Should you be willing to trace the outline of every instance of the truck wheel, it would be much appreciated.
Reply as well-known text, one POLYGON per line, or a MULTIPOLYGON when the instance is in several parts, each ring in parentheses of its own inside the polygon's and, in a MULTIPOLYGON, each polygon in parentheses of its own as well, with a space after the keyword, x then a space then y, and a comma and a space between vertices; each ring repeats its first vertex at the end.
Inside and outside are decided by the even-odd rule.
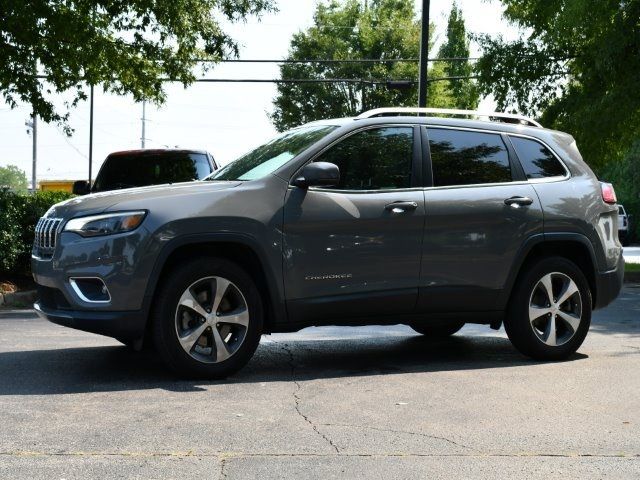
POLYGON ((464 322, 456 322, 447 324, 433 325, 418 323, 412 324, 410 325, 412 329, 421 334, 433 338, 442 338, 450 336, 454 334, 460 330, 465 324, 464 322))
POLYGON ((591 319, 592 301, 590 289, 584 274, 573 262, 561 257, 548 257, 532 265, 521 275, 513 291, 504 325, 509 339, 520 352, 536 360, 562 360, 576 352, 583 342, 589 329, 591 319))
POLYGON ((251 277, 235 263, 217 257, 196 258, 175 268, 161 285, 156 295, 156 303, 152 316, 153 339, 157 350, 166 364, 183 377, 215 379, 224 378, 236 372, 249 361, 259 344, 263 325, 263 308, 260 295, 251 277))

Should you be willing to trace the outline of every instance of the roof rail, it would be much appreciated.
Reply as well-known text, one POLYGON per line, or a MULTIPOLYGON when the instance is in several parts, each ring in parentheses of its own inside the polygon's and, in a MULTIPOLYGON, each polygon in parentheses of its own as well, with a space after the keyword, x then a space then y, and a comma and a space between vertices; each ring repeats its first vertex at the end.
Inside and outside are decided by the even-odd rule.
POLYGON ((482 112, 471 110, 432 108, 398 107, 393 108, 379 108, 366 111, 354 118, 361 119, 383 116, 388 116, 406 114, 441 114, 455 116, 484 117, 491 119, 496 119, 505 123, 514 123, 541 128, 543 128, 540 123, 528 117, 516 114, 512 114, 499 112, 482 112))

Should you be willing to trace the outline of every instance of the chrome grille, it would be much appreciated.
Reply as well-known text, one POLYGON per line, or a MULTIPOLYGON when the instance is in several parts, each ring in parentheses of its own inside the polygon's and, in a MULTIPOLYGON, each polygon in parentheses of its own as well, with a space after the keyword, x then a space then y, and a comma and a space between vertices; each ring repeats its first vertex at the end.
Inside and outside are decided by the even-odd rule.
POLYGON ((62 219, 50 217, 51 218, 41 217, 36 225, 33 251, 35 255, 41 258, 51 258, 55 249, 57 237, 58 229, 62 223, 62 219))

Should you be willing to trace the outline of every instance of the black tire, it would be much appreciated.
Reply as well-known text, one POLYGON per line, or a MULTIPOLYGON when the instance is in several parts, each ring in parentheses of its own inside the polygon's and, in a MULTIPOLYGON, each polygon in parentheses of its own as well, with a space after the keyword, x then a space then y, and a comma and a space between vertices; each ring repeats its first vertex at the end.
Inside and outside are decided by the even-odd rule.
MULTIPOLYGON (((590 288, 583 272, 572 262, 562 257, 548 257, 529 264, 519 277, 512 293, 504 323, 506 332, 514 347, 523 354, 537 360, 562 360, 575 353, 582 344, 589 330, 592 310, 592 298, 590 288), (560 301, 558 290, 562 290, 564 281, 568 278, 573 281, 579 293, 560 305, 560 310, 571 310, 576 317, 579 308, 580 316, 579 324, 575 330, 560 318, 560 314, 556 317, 557 307, 554 313, 548 313, 531 322, 529 310, 530 303, 537 303, 534 296, 543 294, 546 290, 540 282, 546 275, 552 275, 554 284, 552 296, 557 295, 560 301), (550 325, 555 325, 552 344, 556 341, 556 345, 547 344, 542 337, 551 330, 550 325), (546 323, 547 332, 541 333, 539 329, 546 323), (550 324, 552 314, 556 323, 550 324), (562 336, 569 338, 562 343, 562 336), (563 334, 558 339, 558 333, 563 334)), ((549 301, 549 310, 553 306, 549 301)))
POLYGON ((466 324, 463 322, 454 322, 445 324, 433 325, 418 323, 420 324, 411 324, 410 327, 417 332, 431 338, 444 338, 453 335, 461 329, 466 324))
POLYGON ((263 328, 263 307, 261 297, 250 275, 237 264, 218 257, 205 257, 194 259, 174 268, 159 287, 155 296, 155 305, 152 315, 152 338, 157 351, 165 363, 181 377, 190 378, 222 379, 240 370, 252 357, 259 343, 263 328), (249 319, 242 342, 229 357, 216 363, 205 363, 196 359, 181 346, 176 326, 178 305, 183 294, 192 284, 208 277, 221 277, 230 281, 239 292, 246 303, 249 319))

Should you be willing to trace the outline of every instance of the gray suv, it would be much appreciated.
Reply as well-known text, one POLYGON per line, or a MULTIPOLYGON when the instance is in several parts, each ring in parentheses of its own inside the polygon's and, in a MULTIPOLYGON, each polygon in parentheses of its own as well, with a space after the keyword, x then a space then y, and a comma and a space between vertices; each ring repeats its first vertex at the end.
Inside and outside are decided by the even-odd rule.
POLYGON ((36 311, 54 323, 110 336, 136 348, 150 342, 169 366, 183 376, 221 378, 238 370, 250 360, 263 333, 295 331, 313 325, 405 324, 430 338, 452 335, 466 323, 487 324, 496 329, 503 324, 511 341, 520 352, 540 361, 564 359, 580 347, 589 329, 592 309, 607 306, 620 292, 624 267, 618 235, 618 210, 612 185, 599 182, 581 157, 571 135, 542 128, 533 119, 496 113, 481 121, 478 113, 460 112, 429 109, 379 109, 351 118, 315 122, 287 131, 215 172, 205 181, 126 190, 75 198, 53 206, 37 224, 32 264, 34 277, 41 289, 36 311))

